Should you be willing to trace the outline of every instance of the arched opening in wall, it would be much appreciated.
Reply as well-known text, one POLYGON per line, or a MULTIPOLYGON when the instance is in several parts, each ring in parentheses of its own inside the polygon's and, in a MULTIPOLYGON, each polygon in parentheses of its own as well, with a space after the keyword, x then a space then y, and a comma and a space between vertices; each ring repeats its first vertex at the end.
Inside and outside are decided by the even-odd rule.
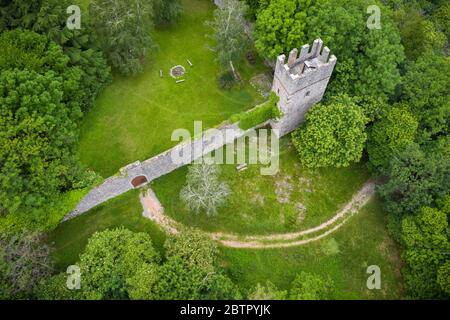
POLYGON ((143 176, 136 176, 136 177, 132 179, 131 183, 135 189, 136 188, 137 188, 148 182, 148 181, 146 177, 142 175, 143 176))

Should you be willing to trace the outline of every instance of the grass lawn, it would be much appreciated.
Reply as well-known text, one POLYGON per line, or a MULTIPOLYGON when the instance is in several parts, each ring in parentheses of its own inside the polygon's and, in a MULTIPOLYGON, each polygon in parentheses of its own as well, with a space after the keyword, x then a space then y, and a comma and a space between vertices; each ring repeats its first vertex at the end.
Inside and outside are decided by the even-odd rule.
POLYGON ((265 283, 268 279, 282 289, 288 289, 296 274, 301 271, 313 272, 332 279, 336 289, 334 299, 398 299, 402 297, 402 280, 400 272, 401 262, 397 246, 387 233, 385 215, 378 199, 373 199, 363 209, 336 232, 316 242, 303 246, 290 248, 253 250, 222 248, 222 257, 226 268, 231 278, 243 288, 252 288, 258 283, 265 283), (381 290, 367 290, 366 282, 369 275, 366 271, 368 265, 379 265, 381 272, 381 290))
POLYGON ((58 271, 65 271, 68 265, 73 264, 78 261, 79 254, 83 252, 89 238, 95 232, 122 226, 136 232, 146 232, 150 234, 156 248, 162 250, 162 246, 165 240, 165 234, 159 227, 150 220, 142 216, 142 207, 138 195, 138 191, 133 190, 92 209, 90 212, 68 221, 60 225, 53 231, 48 234, 47 242, 54 245, 55 250, 52 254, 58 271))
POLYGON ((250 108, 264 100, 247 81, 254 75, 267 70, 260 62, 252 66, 244 61, 238 66, 243 82, 242 87, 226 91, 219 89, 216 79, 220 69, 215 59, 217 54, 209 49, 214 43, 206 36, 213 31, 203 23, 211 19, 215 5, 209 0, 183 0, 184 13, 180 22, 175 26, 154 32, 153 39, 159 47, 150 54, 146 62, 145 72, 141 75, 133 77, 122 77, 115 74, 113 82, 97 99, 91 111, 87 113, 82 125, 79 152, 82 162, 105 177, 112 175, 121 167, 137 160, 144 160, 163 151, 176 144, 170 140, 173 129, 182 128, 193 130, 193 120, 203 120, 203 127, 214 127, 234 113, 250 108), (169 74, 170 67, 182 64, 186 69, 185 82, 177 84, 169 74), (188 67, 187 58, 193 63, 193 67, 188 67), (162 68, 164 77, 160 79, 159 72, 162 68))
POLYGON ((248 169, 238 173, 235 165, 221 165, 222 173, 222 180, 229 184, 232 193, 228 202, 224 207, 219 209, 217 216, 209 217, 204 213, 196 214, 189 211, 179 199, 179 193, 184 184, 187 171, 186 167, 181 168, 152 182, 152 187, 164 207, 167 214, 186 225, 197 227, 203 230, 230 232, 241 234, 259 234, 306 229, 320 224, 335 214, 370 177, 363 162, 347 168, 325 168, 312 170, 301 167, 296 151, 290 141, 290 137, 286 137, 280 140, 280 169, 277 175, 271 176, 261 176, 260 171, 260 165, 249 165, 248 169))
MULTIPOLYGON (((334 299, 393 299, 402 297, 402 279, 400 273, 401 263, 397 246, 389 236, 385 226, 385 215, 378 199, 374 199, 337 231, 325 238, 313 243, 303 246, 290 248, 249 250, 243 249, 220 248, 222 262, 229 276, 245 290, 252 288, 258 283, 264 283, 269 279, 281 289, 288 289, 296 274, 301 271, 307 271, 330 277, 335 284, 336 292, 334 299), (366 285, 367 276, 366 271, 368 265, 378 265, 381 269, 381 290, 367 290, 366 285)), ((58 271, 64 271, 68 265, 76 263, 79 255, 83 251, 89 237, 96 231, 123 226, 133 231, 149 233, 156 248, 161 251, 166 235, 151 221, 141 216, 142 210, 136 191, 131 191, 92 210, 88 213, 62 224, 48 236, 48 241, 56 246, 53 255, 58 271)))

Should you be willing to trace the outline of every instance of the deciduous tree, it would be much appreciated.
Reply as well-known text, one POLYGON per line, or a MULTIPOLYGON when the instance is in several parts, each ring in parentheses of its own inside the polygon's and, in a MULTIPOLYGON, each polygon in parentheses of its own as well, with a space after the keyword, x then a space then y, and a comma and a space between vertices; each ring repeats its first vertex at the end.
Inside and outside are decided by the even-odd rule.
POLYGON ((230 192, 230 190, 227 184, 220 181, 219 176, 220 173, 218 165, 208 165, 203 163, 201 164, 194 164, 189 167, 185 185, 180 192, 180 197, 189 209, 196 213, 203 211, 208 215, 213 215, 217 213, 217 209, 225 203, 230 192))
POLYGON ((246 49, 248 41, 245 31, 245 15, 248 8, 244 2, 237 0, 225 0, 222 8, 217 8, 214 13, 214 19, 207 23, 214 31, 213 38, 215 42, 215 49, 218 55, 218 59, 222 66, 229 67, 230 62, 236 63, 239 60, 246 49))
POLYGON ((407 145, 414 142, 416 136, 418 125, 417 121, 408 109, 404 106, 397 106, 387 111, 386 115, 378 121, 374 123, 369 132, 367 147, 370 162, 372 166, 379 169, 386 168, 390 160, 394 153, 399 151, 407 145))
POLYGON ((143 62, 153 45, 153 43, 150 33, 153 27, 154 7, 154 2, 151 0, 125 0, 121 1, 111 0, 94 0, 90 5, 90 16, 92 20, 94 28, 100 42, 102 48, 111 66, 124 75, 134 75, 143 72, 143 62))
POLYGON ((310 5, 311 0, 271 0, 267 7, 258 11, 255 26, 255 46, 261 56, 273 59, 279 55, 288 52, 295 47, 299 47, 306 42, 305 30, 308 16, 307 11, 310 5))
POLYGON ((345 105, 340 102, 333 102, 327 105, 322 104, 314 106, 307 112, 305 123, 292 134, 292 141, 299 155, 301 163, 308 167, 323 167, 327 166, 344 167, 350 165, 351 162, 359 161, 362 155, 364 144, 366 140, 365 126, 367 119, 360 108, 352 103, 345 105))

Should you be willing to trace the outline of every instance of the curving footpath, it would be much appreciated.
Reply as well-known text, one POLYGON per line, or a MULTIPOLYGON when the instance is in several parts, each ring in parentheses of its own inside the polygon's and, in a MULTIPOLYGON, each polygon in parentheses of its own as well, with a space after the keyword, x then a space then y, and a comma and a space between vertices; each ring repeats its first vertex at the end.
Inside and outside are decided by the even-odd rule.
MULTIPOLYGON (((226 247, 239 248, 276 248, 297 246, 302 245, 319 240, 338 230, 350 217, 358 212, 375 194, 375 182, 369 179, 360 190, 353 195, 351 200, 333 217, 320 225, 306 230, 288 233, 261 235, 238 235, 229 233, 215 232, 206 232, 211 238, 219 242, 226 247)), ((174 234, 185 226, 164 214, 164 210, 162 206, 153 191, 149 189, 145 194, 140 196, 144 211, 144 216, 152 219, 164 229, 168 233, 174 234)))

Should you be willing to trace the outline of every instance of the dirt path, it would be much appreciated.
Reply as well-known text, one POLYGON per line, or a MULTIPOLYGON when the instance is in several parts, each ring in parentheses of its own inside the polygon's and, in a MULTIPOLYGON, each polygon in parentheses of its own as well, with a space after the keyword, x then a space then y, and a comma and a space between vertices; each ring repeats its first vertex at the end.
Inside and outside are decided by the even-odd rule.
MULTIPOLYGON (((301 231, 288 233, 261 235, 250 235, 246 236, 227 233, 217 232, 207 233, 213 239, 228 247, 239 248, 275 248, 297 246, 306 244, 323 238, 339 229, 347 220, 352 215, 358 212, 371 198, 375 192, 375 185, 374 181, 370 180, 363 185, 363 186, 352 198, 337 214, 327 221, 315 227, 301 231), (297 239, 316 233, 319 233, 311 238, 301 239, 297 239)), ((141 200, 144 210, 144 215, 152 219, 162 227, 167 233, 177 233, 178 229, 182 228, 182 225, 164 214, 164 210, 153 191, 148 190, 145 195, 141 195, 141 200)))

